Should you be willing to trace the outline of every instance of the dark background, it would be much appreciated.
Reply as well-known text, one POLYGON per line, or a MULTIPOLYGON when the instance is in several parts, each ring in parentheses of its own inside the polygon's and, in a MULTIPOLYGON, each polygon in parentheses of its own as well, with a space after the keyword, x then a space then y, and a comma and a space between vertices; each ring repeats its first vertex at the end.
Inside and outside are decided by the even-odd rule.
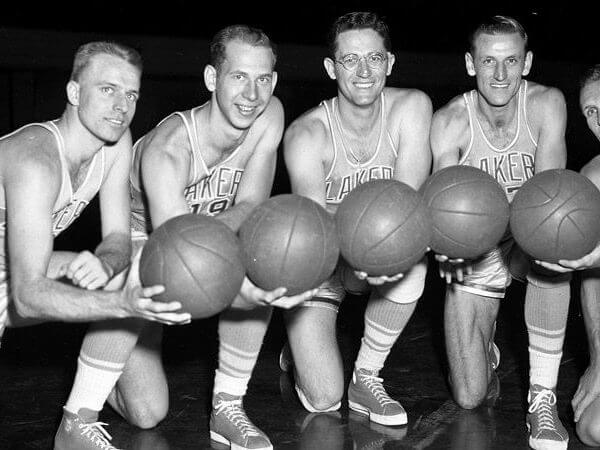
MULTIPOLYGON (((132 127, 134 138, 141 136, 172 111, 188 109, 209 99, 200 75, 208 57, 208 41, 213 34, 224 26, 235 23, 246 23, 264 29, 279 46, 279 82, 275 92, 285 106, 287 123, 325 98, 335 95, 335 84, 328 79, 322 67, 322 58, 326 56, 325 37, 328 27, 337 16, 353 10, 369 10, 379 12, 389 23, 397 61, 387 85, 422 89, 432 98, 434 108, 439 108, 453 97, 473 87, 473 81, 465 73, 463 57, 469 32, 482 18, 494 14, 512 15, 523 23, 529 34, 535 61, 529 79, 561 89, 567 98, 569 116, 567 133, 568 167, 577 170, 596 154, 598 147, 578 110, 578 78, 585 67, 598 61, 598 25, 591 2, 565 2, 561 5, 550 5, 543 1, 507 1, 492 5, 466 0, 457 2, 425 1, 365 1, 239 2, 209 2, 171 0, 154 4, 138 2, 66 2, 42 4, 19 2, 3 6, 0 15, 0 134, 4 134, 28 122, 55 118, 61 114, 65 100, 64 90, 75 50, 82 43, 95 39, 112 39, 122 41, 139 49, 145 60, 142 95, 132 127)), ((97 205, 95 201, 78 222, 59 239, 56 245, 76 248, 93 245, 88 234, 97 227, 97 205)), ((284 193, 290 189, 280 157, 273 194, 284 193)))

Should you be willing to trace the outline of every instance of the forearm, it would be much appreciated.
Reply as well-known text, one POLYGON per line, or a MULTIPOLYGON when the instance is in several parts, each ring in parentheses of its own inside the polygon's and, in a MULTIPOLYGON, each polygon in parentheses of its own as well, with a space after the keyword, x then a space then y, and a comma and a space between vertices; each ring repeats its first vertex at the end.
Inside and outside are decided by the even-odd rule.
POLYGON ((242 201, 244 202, 237 203, 232 207, 228 209, 224 212, 215 217, 223 222, 230 228, 234 231, 237 232, 244 221, 250 214, 256 205, 252 203, 247 201, 242 201))
POLYGON ((600 364, 600 269, 588 270, 582 273, 581 294, 581 299, 582 309, 590 353, 590 365, 596 365, 600 364))
POLYGON ((124 270, 129 264, 131 257, 131 240, 128 233, 112 233, 105 237, 95 250, 95 254, 102 262, 109 271, 110 277, 124 270))
POLYGON ((89 290, 75 287, 69 284, 46 278, 13 286, 13 300, 17 314, 24 319, 31 319, 51 321, 82 322, 114 318, 124 318, 130 315, 126 308, 126 302, 122 301, 122 291, 89 290))

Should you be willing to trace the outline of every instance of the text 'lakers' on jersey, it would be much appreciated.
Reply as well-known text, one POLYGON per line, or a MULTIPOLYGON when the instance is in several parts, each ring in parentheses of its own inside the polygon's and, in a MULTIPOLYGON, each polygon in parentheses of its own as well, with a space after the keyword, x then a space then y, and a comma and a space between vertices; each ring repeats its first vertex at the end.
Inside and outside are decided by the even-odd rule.
POLYGON ((374 179, 392 179, 397 153, 396 148, 387 127, 385 108, 385 98, 382 92, 381 97, 380 129, 372 155, 366 148, 364 152, 357 152, 352 150, 345 141, 344 131, 339 117, 336 98, 324 101, 320 104, 325 108, 330 132, 332 138, 333 158, 330 168, 326 169, 326 209, 333 214, 346 195, 359 185, 374 179), (355 155, 362 153, 367 155, 363 160, 355 155))
POLYGON ((505 147, 500 149, 491 144, 484 132, 480 122, 477 117, 475 106, 477 91, 471 91, 463 94, 464 99, 468 112, 471 137, 466 150, 460 159, 459 164, 468 165, 480 168, 495 178, 504 188, 510 201, 522 184, 534 175, 534 167, 537 143, 532 134, 527 121, 526 111, 527 83, 524 79, 518 91, 517 102, 517 122, 515 135, 511 142, 505 147))
MULTIPOLYGON (((207 105, 202 105, 191 110, 180 112, 176 112, 161 121, 158 126, 171 117, 176 116, 180 118, 186 129, 189 142, 190 159, 191 163, 187 182, 183 193, 190 210, 190 212, 207 215, 216 215, 233 206, 239 185, 244 172, 244 168, 250 155, 241 146, 235 149, 227 158, 208 168, 202 155, 197 134, 196 111, 207 105)), ((134 164, 130 178, 130 187, 133 231, 150 233, 152 229, 147 207, 144 196, 140 187, 141 183, 136 178, 136 174, 140 173, 140 158, 135 156, 138 152, 142 151, 145 144, 145 138, 141 137, 134 145, 134 164)))

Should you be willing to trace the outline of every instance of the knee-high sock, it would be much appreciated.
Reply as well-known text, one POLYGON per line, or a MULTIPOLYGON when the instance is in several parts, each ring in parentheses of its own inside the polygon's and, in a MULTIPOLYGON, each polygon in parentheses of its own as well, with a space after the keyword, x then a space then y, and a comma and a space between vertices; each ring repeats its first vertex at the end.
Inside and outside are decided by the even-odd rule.
POLYGON ((395 303, 384 298, 376 297, 371 297, 368 304, 365 314, 364 327, 364 332, 355 367, 377 372, 382 368, 387 357, 396 341, 412 315, 415 309, 417 302, 407 303, 395 303))
POLYGON ((82 408, 100 411, 122 372, 125 365, 138 340, 139 335, 145 324, 143 320, 137 319, 125 319, 98 323, 91 326, 83 341, 78 360, 78 366, 72 390, 65 406, 67 410, 76 413, 82 408))
POLYGON ((213 393, 216 394, 222 392, 237 396, 245 395, 248 383, 257 360, 268 325, 271 317, 272 307, 259 307, 252 310, 229 309, 221 313, 218 329, 219 335, 219 363, 216 372, 213 393))
POLYGON ((533 273, 528 276, 528 283, 525 300, 525 318, 529 340, 530 383, 552 388, 556 386, 561 358, 567 320, 570 294, 569 278, 564 276, 548 277, 533 273))

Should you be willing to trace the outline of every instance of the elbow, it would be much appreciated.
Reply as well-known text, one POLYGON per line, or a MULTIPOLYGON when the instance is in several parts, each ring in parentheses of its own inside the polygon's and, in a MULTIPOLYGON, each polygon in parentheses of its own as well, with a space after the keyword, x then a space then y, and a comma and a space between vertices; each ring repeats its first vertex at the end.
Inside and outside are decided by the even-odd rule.
POLYGON ((35 319, 40 317, 40 312, 36 310, 35 306, 28 300, 28 296, 26 292, 27 288, 25 285, 20 285, 12 282, 11 286, 11 290, 9 297, 12 304, 13 310, 19 319, 35 319))

